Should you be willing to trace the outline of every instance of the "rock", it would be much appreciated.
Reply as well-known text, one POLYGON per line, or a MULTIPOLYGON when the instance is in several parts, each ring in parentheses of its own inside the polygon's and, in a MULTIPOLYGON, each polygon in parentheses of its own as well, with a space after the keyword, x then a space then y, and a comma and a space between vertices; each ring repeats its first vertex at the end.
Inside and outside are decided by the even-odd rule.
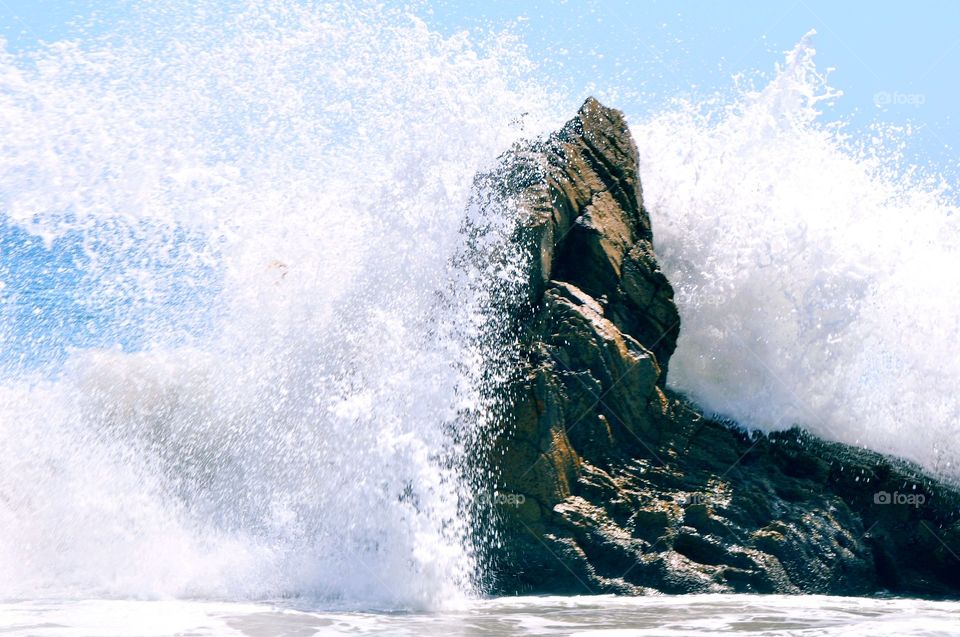
POLYGON ((671 287, 658 268, 653 253, 649 216, 643 208, 641 187, 637 172, 638 152, 621 112, 606 108, 592 98, 586 101, 575 118, 547 140, 508 154, 504 161, 511 167, 500 172, 504 188, 522 200, 526 216, 520 239, 531 250, 531 299, 536 306, 550 281, 565 281, 604 305, 606 316, 621 330, 648 344, 663 369, 675 349, 680 323, 671 287))
POLYGON ((494 453, 498 492, 512 495, 499 508, 502 547, 490 555, 494 593, 666 593, 721 592, 864 594, 880 592, 956 596, 960 591, 960 493, 909 464, 857 448, 822 441, 796 429, 767 436, 752 434, 707 418, 698 407, 665 387, 668 364, 681 327, 672 289, 657 264, 650 221, 643 204, 635 146, 622 115, 590 98, 571 121, 549 138, 510 151, 492 178, 497 188, 520 202, 522 215, 516 239, 529 251, 529 304, 514 310, 522 355, 515 381, 503 390, 507 416, 494 453))

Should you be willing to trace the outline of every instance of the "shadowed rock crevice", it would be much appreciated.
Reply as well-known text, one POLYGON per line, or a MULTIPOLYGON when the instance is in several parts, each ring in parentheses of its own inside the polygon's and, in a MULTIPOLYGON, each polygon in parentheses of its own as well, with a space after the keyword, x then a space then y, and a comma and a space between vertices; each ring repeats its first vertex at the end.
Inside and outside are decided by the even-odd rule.
POLYGON ((641 593, 732 592, 861 594, 884 592, 956 596, 960 591, 960 494, 910 464, 850 446, 822 441, 796 429, 769 435, 750 434, 706 417, 698 407, 666 388, 667 368, 681 328, 672 288, 657 264, 650 221, 643 204, 636 148, 622 115, 590 98, 571 121, 554 135, 510 152, 495 175, 498 188, 519 202, 523 220, 516 238, 529 253, 529 305, 516 312, 522 358, 515 382, 503 390, 507 421, 493 451, 499 492, 513 495, 499 507, 503 545, 492 558, 495 593, 641 593))

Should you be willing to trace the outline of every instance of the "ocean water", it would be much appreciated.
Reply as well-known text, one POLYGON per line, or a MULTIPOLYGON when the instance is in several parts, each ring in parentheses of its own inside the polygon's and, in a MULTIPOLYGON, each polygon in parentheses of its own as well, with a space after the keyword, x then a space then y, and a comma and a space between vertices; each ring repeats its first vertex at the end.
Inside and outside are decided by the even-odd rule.
POLYGON ((908 458, 951 480, 960 476, 960 451, 954 443, 960 418, 960 397, 947 388, 960 380, 960 252, 960 222, 956 186, 933 171, 905 163, 901 150, 910 130, 877 125, 868 137, 852 137, 840 122, 823 121, 818 110, 843 95, 816 66, 812 31, 790 51, 767 86, 741 88, 723 99, 682 103, 631 126, 641 152, 641 174, 661 265, 676 289, 682 324, 677 352, 671 361, 669 384, 695 398, 700 404, 747 427, 769 430, 799 425, 819 435, 908 458))
MULTIPOLYGON (((480 554, 489 537, 476 537, 471 498, 487 472, 474 461, 493 427, 486 401, 509 353, 491 297, 518 284, 524 263, 506 239, 514 211, 481 207, 472 179, 516 141, 552 130, 573 114, 568 97, 551 92, 510 34, 440 36, 414 15, 363 3, 304 4, 291 1, 243 3, 175 2, 133 9, 128 20, 87 36, 13 54, 0 42, 0 628, 22 634, 605 634, 701 634, 726 629, 752 634, 939 634, 958 608, 948 603, 803 597, 485 599, 480 554)), ((804 39, 768 83, 696 103, 672 103, 650 116, 630 118, 659 253, 676 290, 684 327, 668 381, 718 414, 764 430, 798 424, 826 436, 909 457, 953 480, 957 477, 960 287, 955 194, 941 179, 898 162, 896 133, 880 129, 872 139, 848 139, 840 126, 817 117, 818 103, 838 97, 815 65, 813 45, 804 39)))
POLYGON ((470 601, 443 612, 318 611, 288 603, 242 603, 183 601, 122 601, 23 602, 0 604, 0 623, 19 633, 47 637, 70 636, 80 634, 120 637, 136 634, 143 637, 233 635, 237 637, 387 635, 392 637, 449 636, 690 637, 717 635, 800 637, 830 636, 925 637, 955 635, 960 613, 960 603, 890 599, 886 600, 811 596, 771 596, 712 595, 623 598, 604 596, 580 597, 521 597, 470 601))
POLYGON ((413 16, 367 4, 250 3, 225 10, 216 3, 181 2, 142 8, 101 36, 0 57, 0 183, 6 238, 0 275, 4 304, 0 407, 0 597, 176 596, 250 599, 304 596, 390 607, 423 607, 471 594, 476 573, 465 482, 482 469, 462 461, 484 419, 481 379, 497 320, 486 308, 490 288, 515 276, 505 267, 492 274, 465 261, 464 215, 476 217, 473 253, 495 249, 507 224, 472 212, 473 177, 522 135, 518 113, 534 124, 547 94, 529 81, 509 37, 476 44, 463 37, 441 38, 413 16))

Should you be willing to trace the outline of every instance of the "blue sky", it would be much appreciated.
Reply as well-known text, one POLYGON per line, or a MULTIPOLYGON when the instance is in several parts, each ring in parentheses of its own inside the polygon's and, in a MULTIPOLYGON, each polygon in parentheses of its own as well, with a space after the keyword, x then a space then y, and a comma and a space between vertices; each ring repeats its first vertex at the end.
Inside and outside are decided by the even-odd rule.
MULTIPOLYGON (((845 92, 831 116, 849 121, 854 131, 878 120, 897 124, 912 123, 917 130, 908 147, 915 161, 934 162, 946 176, 957 179, 955 148, 960 148, 960 131, 953 111, 960 98, 960 3, 943 0, 919 2, 843 2, 816 0, 700 2, 565 0, 544 1, 486 0, 482 2, 424 0, 411 8, 439 32, 510 30, 520 35, 544 77, 564 88, 573 104, 589 93, 618 89, 636 92, 638 97, 621 96, 618 106, 637 116, 656 108, 672 96, 705 94, 730 88, 733 74, 743 73, 760 81, 805 32, 815 28, 818 67, 833 67, 832 84, 845 92)), ((0 31, 10 50, 36 47, 39 40, 49 41, 71 36, 86 17, 98 12, 108 24, 112 16, 124 13, 123 0, 0 0, 0 31)))
POLYGON ((933 161, 956 179, 956 154, 944 147, 960 148, 960 132, 954 112, 960 99, 960 24, 960 3, 941 1, 917 2, 846 2, 809 0, 716 2, 610 2, 570 0, 566 2, 512 2, 501 0, 473 3, 436 0, 428 20, 441 30, 469 27, 479 28, 514 23, 529 47, 530 58, 542 63, 547 74, 560 80, 576 94, 592 83, 600 90, 626 86, 641 92, 641 98, 617 105, 636 115, 659 108, 670 96, 706 94, 730 88, 735 73, 771 75, 774 65, 807 31, 814 29, 818 68, 834 67, 830 83, 845 93, 830 116, 848 120, 855 131, 877 120, 897 124, 911 123, 918 129, 909 146, 917 162, 933 161))

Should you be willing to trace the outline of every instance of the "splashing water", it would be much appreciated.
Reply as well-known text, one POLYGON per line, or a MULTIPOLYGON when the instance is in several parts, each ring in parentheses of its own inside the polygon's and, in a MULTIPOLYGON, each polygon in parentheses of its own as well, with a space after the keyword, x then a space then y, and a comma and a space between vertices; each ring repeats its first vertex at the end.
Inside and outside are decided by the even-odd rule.
POLYGON ((799 425, 823 436, 907 457, 952 478, 960 476, 956 444, 960 399, 952 388, 960 384, 960 253, 960 221, 953 191, 940 179, 900 167, 896 139, 881 132, 857 147, 838 124, 820 122, 817 105, 839 97, 814 66, 810 34, 791 52, 773 80, 761 91, 744 91, 729 103, 684 104, 632 127, 641 151, 641 172, 662 267, 676 289, 683 324, 677 351, 671 363, 669 382, 708 408, 751 428, 772 429, 799 425))
MULTIPOLYGON (((497 327, 486 306, 486 272, 457 268, 473 177, 522 134, 513 123, 524 112, 525 135, 554 128, 553 100, 527 78, 531 68, 516 41, 502 36, 476 44, 465 36, 439 37, 410 15, 365 5, 253 2, 231 9, 194 1, 144 9, 105 35, 13 55, 0 45, 0 313, 0 598, 81 596, 266 598, 302 596, 366 607, 425 607, 469 594, 477 565, 466 510, 464 443, 480 430, 484 404, 477 378, 498 376, 475 341, 497 327)), ((804 40, 767 87, 724 101, 679 106, 632 125, 662 266, 675 285, 684 325, 669 381, 710 409, 754 428, 802 425, 820 434, 903 455, 955 477, 956 386, 960 378, 956 209, 944 184, 890 165, 885 138, 854 149, 840 126, 819 122, 816 104, 838 97, 813 66, 813 49, 804 40)), ((484 219, 495 246, 510 223, 484 219)))
POLYGON ((473 178, 521 134, 511 122, 523 111, 533 126, 548 100, 522 77, 529 67, 508 38, 472 43, 464 35, 441 39, 412 16, 374 6, 335 4, 310 9, 293 2, 250 3, 233 11, 194 2, 140 10, 128 24, 98 38, 52 44, 32 53, 0 55, 1 210, 6 217, 3 269, 5 316, 3 385, 0 390, 0 597, 83 596, 313 597, 350 604, 396 607, 438 604, 469 591, 475 566, 464 507, 462 447, 479 400, 475 381, 483 367, 470 343, 484 323, 482 292, 456 282, 469 273, 451 270, 473 178), (44 291, 13 285, 26 270, 50 275, 44 291), (61 340, 38 344, 37 324, 44 319, 61 340))

